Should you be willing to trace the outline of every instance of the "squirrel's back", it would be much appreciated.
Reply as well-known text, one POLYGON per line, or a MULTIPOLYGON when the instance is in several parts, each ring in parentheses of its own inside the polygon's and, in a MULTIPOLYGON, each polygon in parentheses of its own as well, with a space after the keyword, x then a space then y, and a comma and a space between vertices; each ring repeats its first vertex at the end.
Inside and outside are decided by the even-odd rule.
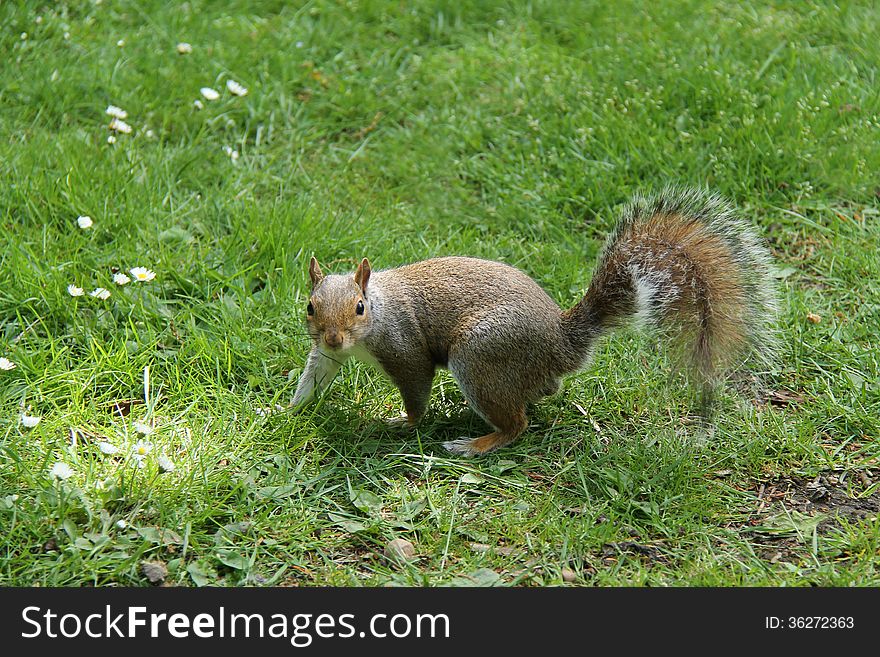
POLYGON ((424 341, 436 363, 446 365, 449 348, 460 337, 480 330, 482 325, 495 332, 524 332, 564 340, 561 328, 561 310, 554 300, 531 278, 519 269, 500 262, 461 256, 448 256, 429 259, 387 270, 375 271, 372 275, 372 292, 377 298, 379 306, 375 312, 383 318, 378 324, 384 332, 416 331, 414 335, 424 341), (407 322, 410 326, 395 326, 393 322, 407 322))

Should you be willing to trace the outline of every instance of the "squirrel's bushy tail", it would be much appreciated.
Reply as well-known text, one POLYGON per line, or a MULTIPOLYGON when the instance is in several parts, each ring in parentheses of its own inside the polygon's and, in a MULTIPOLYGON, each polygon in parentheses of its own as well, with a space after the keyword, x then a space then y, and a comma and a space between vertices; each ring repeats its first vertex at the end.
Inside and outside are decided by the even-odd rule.
POLYGON ((576 350, 588 351, 594 340, 606 331, 633 320, 656 329, 670 338, 676 356, 707 393, 736 360, 751 353, 770 358, 774 347, 771 325, 777 307, 771 256, 752 226, 740 217, 718 196, 698 191, 669 189, 654 196, 637 198, 627 206, 605 246, 587 292, 581 302, 562 315, 566 330, 576 350))

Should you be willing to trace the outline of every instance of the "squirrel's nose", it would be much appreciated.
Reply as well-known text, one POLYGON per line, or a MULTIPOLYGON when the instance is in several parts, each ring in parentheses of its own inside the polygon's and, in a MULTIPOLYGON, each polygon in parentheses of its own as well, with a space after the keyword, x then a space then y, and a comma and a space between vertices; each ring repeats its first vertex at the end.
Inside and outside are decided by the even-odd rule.
POLYGON ((337 348, 341 346, 343 342, 343 334, 335 329, 328 329, 324 335, 324 340, 327 345, 332 348, 337 348))

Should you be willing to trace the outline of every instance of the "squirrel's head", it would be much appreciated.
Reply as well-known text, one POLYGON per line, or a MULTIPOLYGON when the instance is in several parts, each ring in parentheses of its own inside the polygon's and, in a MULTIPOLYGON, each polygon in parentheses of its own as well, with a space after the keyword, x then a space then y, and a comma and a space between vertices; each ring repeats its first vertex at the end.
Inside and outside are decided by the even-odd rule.
POLYGON ((312 257, 310 262, 309 273, 312 283, 312 288, 307 308, 307 321, 309 333, 318 346, 336 350, 344 350, 353 347, 369 330, 371 318, 371 306, 367 291, 371 270, 369 261, 364 257, 353 275, 324 275, 316 259, 312 257))

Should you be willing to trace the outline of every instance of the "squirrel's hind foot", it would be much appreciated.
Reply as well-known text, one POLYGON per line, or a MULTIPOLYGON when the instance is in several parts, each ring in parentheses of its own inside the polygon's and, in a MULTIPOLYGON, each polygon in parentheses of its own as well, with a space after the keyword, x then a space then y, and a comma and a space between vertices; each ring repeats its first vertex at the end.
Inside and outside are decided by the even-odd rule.
POLYGON ((516 405, 509 405, 505 407, 497 404, 483 404, 479 409, 481 414, 498 430, 480 437, 471 439, 466 437, 444 443, 444 448, 453 453, 468 456, 482 455, 492 451, 513 441, 527 428, 528 424, 524 406, 516 405))
POLYGON ((481 437, 472 439, 465 437, 443 443, 444 448, 452 453, 465 456, 476 456, 485 454, 511 442, 516 438, 518 434, 513 434, 496 431, 481 437))

